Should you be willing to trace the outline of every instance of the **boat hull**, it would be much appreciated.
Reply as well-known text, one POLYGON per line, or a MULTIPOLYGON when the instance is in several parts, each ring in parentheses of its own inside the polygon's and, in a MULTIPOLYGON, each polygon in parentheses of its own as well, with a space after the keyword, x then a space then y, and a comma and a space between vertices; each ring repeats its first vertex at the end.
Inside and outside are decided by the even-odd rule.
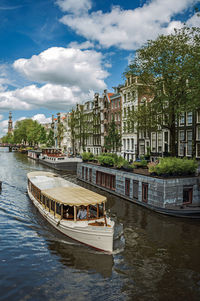
MULTIPOLYGON (((108 227, 100 226, 95 226, 89 225, 95 221, 73 221, 61 220, 56 217, 44 208, 34 197, 31 193, 27 187, 29 197, 35 206, 41 214, 52 226, 65 235, 75 240, 99 250, 109 253, 113 253, 113 244, 114 226, 114 222, 108 219, 108 223, 112 226, 108 227)), ((97 220, 100 221, 102 220, 97 220)))

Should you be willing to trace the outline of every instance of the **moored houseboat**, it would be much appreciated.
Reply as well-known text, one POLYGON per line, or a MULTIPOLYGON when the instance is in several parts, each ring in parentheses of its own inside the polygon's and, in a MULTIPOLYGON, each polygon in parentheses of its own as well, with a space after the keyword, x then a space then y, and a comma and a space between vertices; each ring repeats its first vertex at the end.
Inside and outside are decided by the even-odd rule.
POLYGON ((77 163, 83 162, 81 158, 73 157, 75 158, 70 158, 64 153, 59 149, 48 148, 46 149, 42 149, 42 152, 39 157, 39 162, 44 164, 57 170, 63 170, 76 171, 77 167, 77 163))
POLYGON ((160 213, 173 216, 200 219, 200 176, 176 177, 166 178, 150 176, 145 175, 132 172, 128 172, 124 171, 88 163, 78 164, 77 171, 77 178, 93 185, 139 205, 160 213))
POLYGON ((27 174, 28 180, 28 194, 33 203, 48 222, 58 230, 69 237, 87 245, 112 254, 113 248, 114 222, 107 215, 106 217, 105 206, 107 199, 103 196, 79 186, 63 179, 52 173, 48 172, 37 171, 35 172, 31 172, 27 174))

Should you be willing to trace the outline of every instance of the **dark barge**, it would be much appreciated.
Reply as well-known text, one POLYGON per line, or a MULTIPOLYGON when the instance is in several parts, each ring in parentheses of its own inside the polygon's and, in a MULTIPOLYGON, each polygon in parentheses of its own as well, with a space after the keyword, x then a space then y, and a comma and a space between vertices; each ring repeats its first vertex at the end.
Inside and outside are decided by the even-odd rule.
POLYGON ((200 177, 196 176, 165 178, 157 177, 119 170, 113 168, 109 168, 89 163, 79 163, 77 167, 77 177, 81 180, 132 202, 157 212, 168 215, 179 217, 185 217, 189 218, 200 219, 200 177))

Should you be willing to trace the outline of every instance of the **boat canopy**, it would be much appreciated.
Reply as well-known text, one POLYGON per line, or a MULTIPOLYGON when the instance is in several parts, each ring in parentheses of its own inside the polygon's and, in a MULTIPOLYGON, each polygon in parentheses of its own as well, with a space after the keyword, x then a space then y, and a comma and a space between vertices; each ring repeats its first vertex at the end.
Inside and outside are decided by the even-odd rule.
POLYGON ((57 202, 71 206, 79 206, 83 205, 85 206, 90 205, 94 205, 102 203, 106 201, 106 197, 103 196, 94 192, 79 186, 75 187, 59 187, 42 191, 42 194, 46 196, 51 199, 55 200, 57 202))
POLYGON ((55 174, 48 172, 38 171, 28 173, 28 178, 34 185, 40 189, 42 194, 51 199, 62 204, 69 205, 69 206, 94 205, 106 202, 106 197, 84 188, 59 177, 55 174))

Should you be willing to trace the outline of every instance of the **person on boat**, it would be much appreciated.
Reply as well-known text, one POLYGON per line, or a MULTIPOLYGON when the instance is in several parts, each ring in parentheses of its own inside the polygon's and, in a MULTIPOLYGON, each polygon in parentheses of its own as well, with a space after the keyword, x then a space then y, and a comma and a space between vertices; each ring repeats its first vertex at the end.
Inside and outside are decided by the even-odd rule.
POLYGON ((87 215, 87 211, 85 207, 83 206, 82 205, 78 213, 77 218, 78 219, 86 219, 87 215))

